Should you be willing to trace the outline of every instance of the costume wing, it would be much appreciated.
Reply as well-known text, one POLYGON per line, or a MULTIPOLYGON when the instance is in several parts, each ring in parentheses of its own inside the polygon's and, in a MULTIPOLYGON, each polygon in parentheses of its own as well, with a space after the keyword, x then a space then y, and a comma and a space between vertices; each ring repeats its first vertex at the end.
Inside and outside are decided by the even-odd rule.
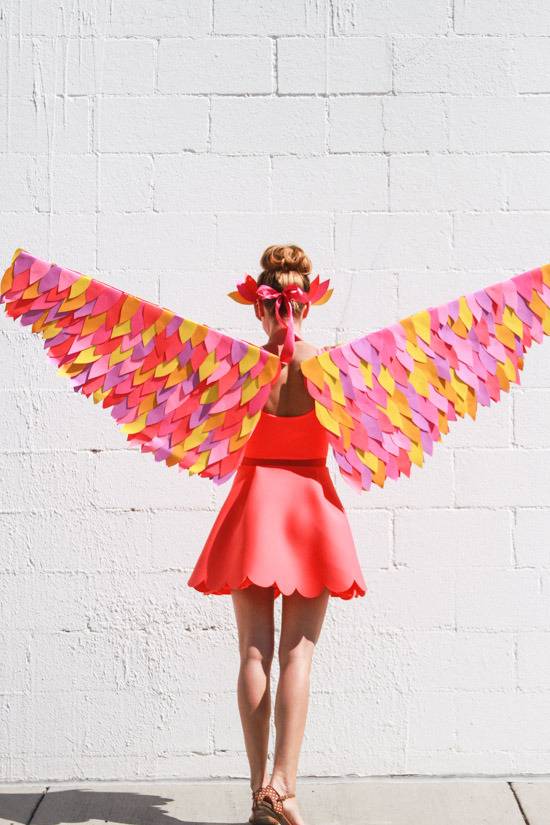
POLYGON ((354 488, 368 490, 373 482, 382 488, 387 477, 395 479, 402 473, 410 476, 411 462, 422 467, 425 452, 431 456, 434 443, 447 433, 449 422, 468 414, 475 420, 478 401, 483 406, 499 400, 501 391, 509 391, 511 383, 519 383, 524 354, 534 341, 541 343, 544 335, 550 334, 550 263, 437 306, 417 312, 392 325, 342 345, 336 346, 302 362, 301 366, 310 394, 314 397, 317 417, 329 433, 329 440, 342 475, 354 488))
POLYGON ((219 484, 227 481, 240 463, 244 447, 256 425, 272 384, 280 369, 280 358, 264 349, 179 316, 173 312, 83 274, 40 259, 21 249, 16 250, 0 284, 0 303, 5 303, 7 314, 41 335, 48 355, 59 365, 58 373, 69 377, 74 389, 107 407, 129 440, 141 441, 141 452, 153 452, 155 459, 212 479, 219 484))

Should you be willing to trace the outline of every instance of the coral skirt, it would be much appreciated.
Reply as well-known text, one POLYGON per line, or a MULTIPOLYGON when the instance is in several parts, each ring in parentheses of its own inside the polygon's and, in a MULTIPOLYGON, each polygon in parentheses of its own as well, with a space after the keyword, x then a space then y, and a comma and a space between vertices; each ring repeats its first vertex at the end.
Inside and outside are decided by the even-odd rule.
POLYGON ((347 599, 363 595, 367 592, 346 513, 333 485, 326 463, 328 444, 326 432, 312 410, 304 415, 284 417, 262 411, 259 421, 248 442, 228 495, 221 508, 187 584, 205 594, 228 594, 234 589, 242 589, 252 584, 273 588, 274 596, 292 594, 295 590, 306 597, 316 597, 327 587, 330 595, 347 599))

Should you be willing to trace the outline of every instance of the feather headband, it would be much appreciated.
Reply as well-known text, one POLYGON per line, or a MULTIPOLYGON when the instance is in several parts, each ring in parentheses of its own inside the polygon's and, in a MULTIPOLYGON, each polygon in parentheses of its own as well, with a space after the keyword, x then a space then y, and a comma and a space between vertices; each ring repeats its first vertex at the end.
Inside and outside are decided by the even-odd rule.
POLYGON ((259 286, 254 278, 247 273, 245 280, 237 285, 237 290, 231 292, 227 295, 240 304, 252 304, 259 300, 275 299, 275 314, 278 322, 286 329, 285 338, 281 355, 281 361, 287 363, 292 359, 295 339, 293 317, 290 302, 293 300, 303 304, 323 304, 332 296, 333 288, 328 289, 329 279, 321 282, 318 274, 311 283, 308 292, 296 284, 289 284, 279 290, 265 284, 259 286), (283 302, 286 308, 286 316, 280 316, 280 306, 283 302))

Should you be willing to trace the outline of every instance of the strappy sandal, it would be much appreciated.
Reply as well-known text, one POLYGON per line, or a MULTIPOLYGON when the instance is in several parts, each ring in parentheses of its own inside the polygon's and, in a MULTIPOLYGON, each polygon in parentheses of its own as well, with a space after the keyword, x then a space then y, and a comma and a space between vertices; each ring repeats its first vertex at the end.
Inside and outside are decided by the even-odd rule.
POLYGON ((257 825, 292 825, 284 813, 282 802, 286 799, 295 796, 295 793, 279 794, 273 786, 268 785, 255 792, 256 796, 255 801, 255 808, 249 821, 257 825))
POLYGON ((263 792, 264 788, 260 786, 260 787, 253 791, 252 792, 252 812, 248 820, 249 823, 253 823, 256 821, 255 818, 256 813, 262 792, 263 792))

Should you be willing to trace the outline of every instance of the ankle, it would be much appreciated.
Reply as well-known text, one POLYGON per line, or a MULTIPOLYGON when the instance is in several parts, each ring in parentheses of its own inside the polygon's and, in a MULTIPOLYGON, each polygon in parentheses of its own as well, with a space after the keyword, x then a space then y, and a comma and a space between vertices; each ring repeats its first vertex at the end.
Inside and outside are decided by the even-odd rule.
POLYGON ((269 782, 269 778, 267 774, 262 777, 252 777, 250 781, 250 785, 251 791, 255 791, 266 786, 269 782))
POLYGON ((289 794, 290 795, 295 795, 296 791, 296 785, 295 780, 280 774, 273 774, 268 783, 281 795, 289 794))

